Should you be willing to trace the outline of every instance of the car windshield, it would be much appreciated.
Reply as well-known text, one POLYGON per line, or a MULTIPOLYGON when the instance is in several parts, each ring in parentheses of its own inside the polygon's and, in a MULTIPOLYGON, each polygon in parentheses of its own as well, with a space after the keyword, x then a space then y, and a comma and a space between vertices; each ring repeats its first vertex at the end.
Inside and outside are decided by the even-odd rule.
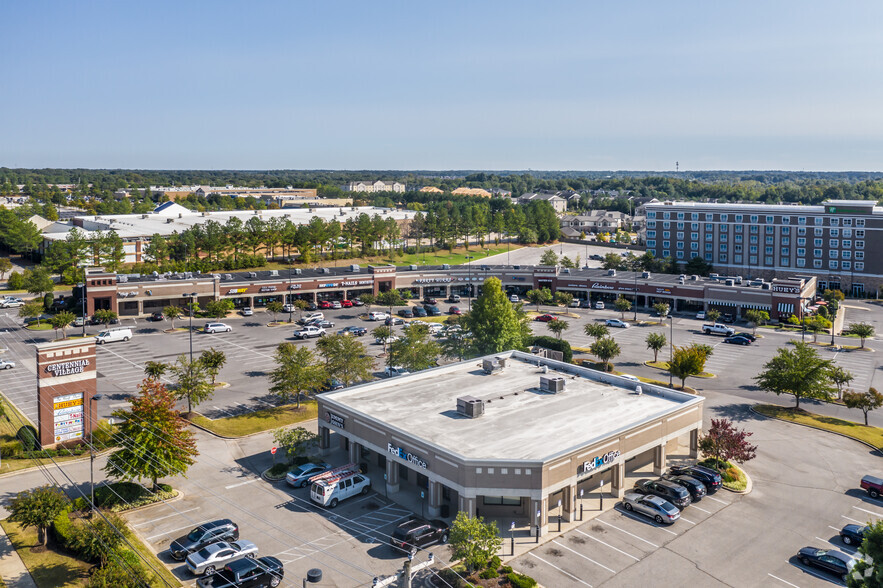
POLYGON ((303 465, 297 468, 291 472, 293 476, 297 477, 302 475, 307 472, 308 466, 304 465, 303 465))
POLYGON ((202 529, 200 528, 195 528, 187 535, 188 539, 192 541, 196 541, 200 539, 203 533, 202 529))

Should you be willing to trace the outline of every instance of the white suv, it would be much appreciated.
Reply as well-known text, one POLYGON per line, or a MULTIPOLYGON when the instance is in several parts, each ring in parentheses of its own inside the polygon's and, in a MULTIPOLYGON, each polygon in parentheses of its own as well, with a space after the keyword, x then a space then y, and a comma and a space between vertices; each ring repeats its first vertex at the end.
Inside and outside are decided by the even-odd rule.
POLYGON ((232 332, 232 328, 228 325, 223 323, 207 323, 203 329, 205 333, 232 332))
POLYGON ((383 321, 389 317, 388 313, 375 311, 368 314, 368 321, 383 321))

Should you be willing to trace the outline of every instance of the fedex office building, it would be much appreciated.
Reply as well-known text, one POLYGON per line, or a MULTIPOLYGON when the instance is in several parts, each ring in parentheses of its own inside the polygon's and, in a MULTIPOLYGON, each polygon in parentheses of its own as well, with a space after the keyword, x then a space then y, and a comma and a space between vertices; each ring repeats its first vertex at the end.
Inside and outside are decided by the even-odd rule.
POLYGON ((580 491, 596 492, 603 481, 605 492, 620 498, 625 488, 625 475, 649 465, 659 474, 665 467, 667 452, 683 444, 695 456, 702 422, 704 398, 520 352, 510 351, 324 394, 318 396, 320 446, 326 453, 338 448, 348 450, 350 459, 366 467, 374 489, 395 499, 400 492, 424 498, 429 516, 453 517, 459 509, 471 515, 526 518, 545 532, 548 518, 560 515, 566 520, 573 520, 580 491))

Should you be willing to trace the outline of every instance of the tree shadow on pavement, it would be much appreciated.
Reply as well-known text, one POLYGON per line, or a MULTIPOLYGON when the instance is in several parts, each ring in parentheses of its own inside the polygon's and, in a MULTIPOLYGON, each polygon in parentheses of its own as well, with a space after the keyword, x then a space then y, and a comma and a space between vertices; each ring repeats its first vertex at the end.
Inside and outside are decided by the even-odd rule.
POLYGON ((715 413, 717 418, 727 418, 735 422, 742 422, 760 420, 760 416, 750 410, 752 404, 746 403, 741 404, 723 405, 719 406, 705 407, 715 413))

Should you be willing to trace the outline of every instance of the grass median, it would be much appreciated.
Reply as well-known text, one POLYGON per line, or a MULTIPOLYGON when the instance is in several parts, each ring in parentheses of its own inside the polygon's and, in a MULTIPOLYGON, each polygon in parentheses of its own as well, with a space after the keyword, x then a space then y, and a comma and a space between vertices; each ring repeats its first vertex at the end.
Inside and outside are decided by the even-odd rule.
MULTIPOLYGON (((668 372, 669 363, 665 361, 648 361, 643 363, 644 365, 663 371, 668 372)), ((704 372, 690 377, 705 378, 713 378, 717 376, 712 373, 708 372, 704 372)))
POLYGON ((855 422, 812 413, 801 409, 768 404, 754 405, 754 410, 765 416, 837 433, 869 444, 879 449, 883 449, 883 428, 868 426, 855 422))
POLYGON ((92 566, 60 551, 56 551, 52 546, 44 548, 38 542, 36 529, 32 527, 23 530, 19 524, 4 520, 0 523, 34 580, 38 588, 73 588, 83 586, 88 578, 88 571, 92 566))
POLYGON ((226 437, 240 437, 281 427, 316 418, 317 414, 317 405, 315 401, 301 402, 300 409, 293 405, 287 405, 254 411, 240 415, 215 419, 210 419, 196 412, 189 418, 194 424, 218 435, 226 437))

